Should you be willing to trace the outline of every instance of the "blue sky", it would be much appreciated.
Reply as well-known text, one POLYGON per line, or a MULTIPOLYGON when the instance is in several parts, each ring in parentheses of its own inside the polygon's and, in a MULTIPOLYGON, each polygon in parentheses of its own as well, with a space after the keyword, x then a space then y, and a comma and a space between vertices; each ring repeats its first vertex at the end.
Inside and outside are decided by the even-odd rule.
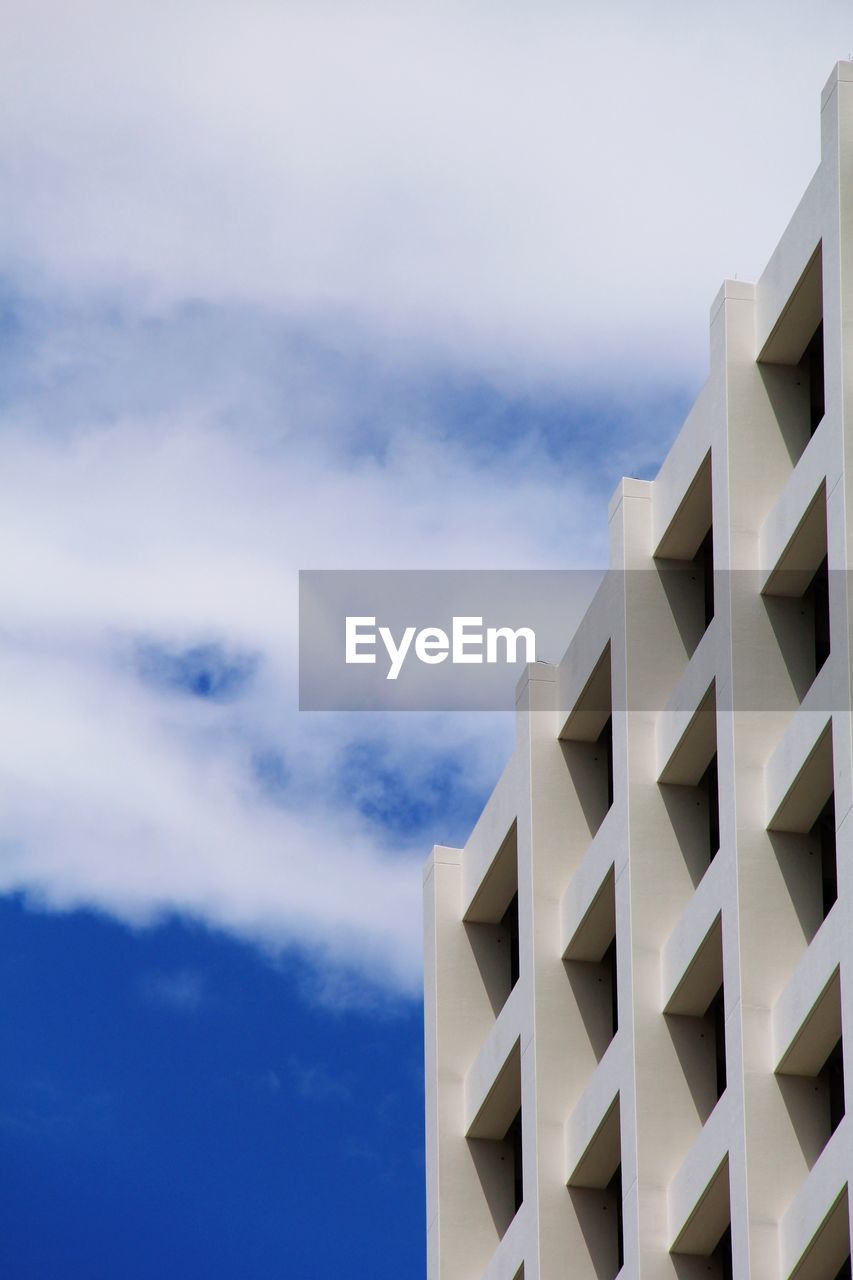
POLYGON ((817 163, 819 89, 851 43, 844 3, 719 5, 701 18, 668 0, 641 5, 389 3, 64 3, 13 0, 0 50, 0 512, 0 971, 0 1167, 7 1205, 0 1221, 0 1264, 14 1277, 55 1277, 424 1275, 419 867, 432 842, 461 843, 511 749, 512 724, 493 714, 299 715, 296 702, 296 571, 301 568, 583 568, 605 562, 607 499, 622 473, 651 476, 705 374, 708 308, 723 276, 755 277, 817 163))
POLYGON ((270 965, 246 945, 175 923, 133 933, 89 912, 53 917, 33 914, 9 898, 0 907, 0 957, 5 1007, 0 1074, 0 1142, 5 1204, 0 1239, 0 1265, 20 1279, 65 1275, 97 1280, 180 1275, 209 1277, 354 1274, 415 1275, 421 1266, 423 1228, 420 1021, 416 1002, 389 1002, 369 1015, 319 1008, 306 997, 299 964, 270 965))

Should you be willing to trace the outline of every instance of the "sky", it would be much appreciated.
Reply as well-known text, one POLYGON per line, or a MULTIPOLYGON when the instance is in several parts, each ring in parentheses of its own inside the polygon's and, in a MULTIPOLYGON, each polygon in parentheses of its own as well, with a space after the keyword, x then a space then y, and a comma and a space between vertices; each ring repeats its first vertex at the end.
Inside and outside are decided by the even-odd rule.
POLYGON ((706 374, 708 309, 723 277, 757 278, 819 160, 819 93, 835 61, 853 52, 848 5, 611 3, 308 3, 7 0, 0 43, 0 460, 0 964, 0 1169, 8 1207, 0 1222, 0 1261, 21 1280, 63 1277, 423 1275, 420 865, 433 842, 461 844, 511 748, 512 724, 499 714, 299 714, 296 693, 296 572, 301 568, 587 568, 605 563, 607 500, 621 475, 652 476, 706 374))

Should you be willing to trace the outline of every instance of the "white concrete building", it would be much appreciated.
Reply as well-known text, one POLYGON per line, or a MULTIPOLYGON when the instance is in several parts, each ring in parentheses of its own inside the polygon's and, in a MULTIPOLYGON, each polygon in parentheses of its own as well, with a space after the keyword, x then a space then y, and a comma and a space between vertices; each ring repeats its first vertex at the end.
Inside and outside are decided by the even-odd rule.
POLYGON ((425 871, 428 1250, 429 1280, 608 1280, 616 1276, 830 1280, 850 1273, 848 1185, 853 1172, 851 1073, 844 1074, 842 1044, 853 1044, 853 744, 851 734, 850 566, 853 552, 853 314, 853 64, 838 64, 823 94, 821 164, 758 283, 726 282, 711 310, 710 376, 654 482, 623 480, 609 507, 611 569, 559 666, 531 665, 518 690, 516 750, 464 849, 435 848, 425 871))

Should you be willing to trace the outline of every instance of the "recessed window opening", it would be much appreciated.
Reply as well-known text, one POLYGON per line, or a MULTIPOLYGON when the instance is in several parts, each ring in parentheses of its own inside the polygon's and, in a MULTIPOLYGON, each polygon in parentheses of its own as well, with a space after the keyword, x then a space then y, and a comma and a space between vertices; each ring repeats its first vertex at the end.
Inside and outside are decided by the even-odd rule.
POLYGON ((791 682, 792 691, 801 702, 831 654, 830 579, 827 546, 827 512, 825 486, 822 482, 763 588, 765 603, 791 682))
POLYGON ((720 815, 717 753, 715 751, 706 769, 695 785, 684 784, 662 788, 679 844, 694 884, 697 886, 720 850, 720 815))
POLYGON ((697 571, 701 575, 704 630, 708 628, 714 616, 714 572, 713 549, 713 530, 711 526, 706 534, 693 559, 693 563, 697 571))
POLYGON ((840 1037, 828 1058, 820 1074, 820 1079, 824 1083, 828 1096, 829 1118, 829 1129, 830 1135, 835 1132, 844 1116, 845 1112, 844 1093, 844 1069, 842 1040, 840 1037))
POLYGON ((714 1045, 716 1097, 718 1102, 727 1088, 726 1055, 725 1014, 724 1003, 724 988, 722 984, 712 1001, 708 1012, 712 1030, 714 1045))
POLYGON ((509 956, 509 989, 512 990, 518 981, 520 973, 518 897, 517 891, 500 923, 500 936, 508 950, 509 956))
POLYGON ((823 314, 822 247, 819 243, 803 271, 758 357, 759 368, 778 424, 780 433, 792 465, 796 464, 825 415, 825 360, 823 314))
POLYGON ((838 894, 834 788, 835 771, 832 721, 830 718, 779 803, 774 803, 775 811, 767 825, 771 841, 779 857, 791 868, 786 880, 799 925, 807 943, 811 941, 832 909, 838 894))
POLYGON ((607 720, 596 743, 598 749, 595 758, 602 766, 605 776, 607 811, 612 807, 614 799, 613 768, 613 750, 612 715, 607 720))
POLYGON ((834 792, 811 829, 810 835, 814 848, 819 850, 820 861, 822 918, 826 919, 838 896, 834 792))
POLYGON ((705 772, 697 785, 704 799, 703 810, 706 814, 707 831, 708 863, 712 862, 720 847, 719 790, 717 756, 715 752, 705 772))
POLYGON ((622 1184, 621 1161, 606 1188, 605 1212, 610 1212, 615 1243, 616 1263, 616 1270, 614 1274, 614 1280, 624 1266, 624 1230, 622 1184))
POLYGON ((813 643, 815 676, 819 673, 830 654, 829 581, 828 568, 828 557, 824 557, 805 592, 803 599, 813 621, 813 643))
POLYGON ((809 418, 810 436, 813 436, 825 413, 825 383, 824 360, 823 321, 818 325, 803 354, 798 366, 802 381, 807 384, 809 393, 809 418))
POLYGON ((611 682, 611 649, 609 641, 601 653, 561 730, 559 736, 568 774, 589 831, 589 838, 593 839, 614 802, 613 700, 611 682))
POLYGON ((785 1052, 776 1069, 777 1077, 808 1167, 812 1168, 845 1115, 845 1093, 840 974, 837 967, 785 1052))
POLYGON ((590 1044, 597 1060, 601 1061, 618 1030, 618 1000, 617 996, 618 974, 616 940, 612 938, 605 947, 603 939, 597 949, 598 959, 565 959, 566 973, 572 988, 582 1020, 589 1036, 590 1044))
POLYGON ((618 983, 617 960, 617 946, 615 935, 601 962, 605 972, 605 980, 609 979, 609 987, 611 1035, 615 1036, 618 1030, 618 983))
POLYGON ((714 588, 712 455, 710 448, 698 466, 654 551, 656 566, 672 612, 672 616, 687 657, 692 655, 714 616, 714 588))
POLYGON ((722 919, 721 910, 689 960, 674 988, 667 992, 664 1008, 668 1031, 676 1049, 699 1121, 704 1126, 727 1087, 727 1074, 722 919))
POLYGON ((486 1095, 467 1131, 469 1148, 485 1199, 499 1238, 503 1237, 518 1211, 523 1199, 523 1188, 521 1078, 521 1043, 517 1040, 493 1087, 486 1095))
POLYGON ((717 1274, 721 1280, 732 1280, 733 1272, 731 1229, 730 1224, 723 1233, 711 1256, 717 1267, 717 1274))
POLYGON ((518 1212, 523 1202, 523 1172, 522 1149, 522 1112, 520 1108, 509 1128, 505 1142, 507 1149, 506 1159, 510 1160, 512 1164, 513 1193, 514 1212, 518 1212))
MULTIPOLYGON (((658 571, 687 657, 691 657, 715 616, 715 592, 713 530, 712 524, 703 522, 711 516, 708 510, 699 531, 683 550, 683 559, 657 557, 658 571)), ((710 491, 709 487, 707 501, 710 507, 710 491)))
POLYGON ((592 1050, 600 1062, 618 1029, 616 927, 615 874, 612 866, 579 925, 575 930, 564 952, 565 969, 581 1018, 588 1033, 592 1050))
POLYGON ((616 941, 613 937, 606 948, 600 953, 600 960, 568 960, 567 973, 577 1001, 580 1013, 590 1037, 590 1042, 597 1060, 601 1060, 618 1030, 618 971, 616 941))
POLYGON ((494 858, 465 914, 464 929, 489 1002, 496 1017, 504 1006, 519 978, 519 928, 517 823, 513 819, 494 858))

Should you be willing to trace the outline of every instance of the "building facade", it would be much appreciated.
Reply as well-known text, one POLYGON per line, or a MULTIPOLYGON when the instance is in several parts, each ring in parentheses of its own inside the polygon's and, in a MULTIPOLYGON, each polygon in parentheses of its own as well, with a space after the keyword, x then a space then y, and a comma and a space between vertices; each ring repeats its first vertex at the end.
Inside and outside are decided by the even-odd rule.
POLYGON ((654 481, 623 480, 609 506, 610 570, 559 665, 531 665, 518 688, 515 752, 463 850, 437 846, 424 870, 429 1280, 610 1280, 617 1276, 829 1280, 850 1274, 849 1180, 853 1170, 852 1072, 844 1072, 844 1045, 853 1043, 853 770, 849 565, 853 552, 853 325, 853 64, 838 64, 823 94, 821 164, 758 283, 726 282, 710 312, 710 376, 654 481))

